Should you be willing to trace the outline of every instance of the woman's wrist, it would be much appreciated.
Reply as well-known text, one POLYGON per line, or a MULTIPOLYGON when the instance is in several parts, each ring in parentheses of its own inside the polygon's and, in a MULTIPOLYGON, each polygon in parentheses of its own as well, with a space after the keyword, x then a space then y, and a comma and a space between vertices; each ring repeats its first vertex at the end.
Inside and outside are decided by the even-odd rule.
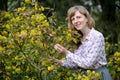
POLYGON ((69 54, 68 53, 68 50, 66 48, 64 51, 65 55, 69 54))

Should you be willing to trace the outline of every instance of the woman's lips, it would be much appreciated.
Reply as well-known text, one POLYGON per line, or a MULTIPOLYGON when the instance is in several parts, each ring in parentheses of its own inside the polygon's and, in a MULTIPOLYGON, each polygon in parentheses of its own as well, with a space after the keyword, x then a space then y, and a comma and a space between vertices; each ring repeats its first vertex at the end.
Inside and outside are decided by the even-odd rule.
POLYGON ((82 24, 80 23, 76 23, 75 26, 76 28, 80 26, 82 24))

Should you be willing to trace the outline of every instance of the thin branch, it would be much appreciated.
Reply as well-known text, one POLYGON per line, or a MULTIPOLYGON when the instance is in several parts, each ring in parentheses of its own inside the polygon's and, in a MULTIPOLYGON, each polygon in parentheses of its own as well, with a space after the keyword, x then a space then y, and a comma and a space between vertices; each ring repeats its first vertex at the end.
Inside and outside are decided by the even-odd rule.
POLYGON ((40 71, 44 70, 46 68, 41 68, 41 69, 34 64, 33 65, 32 61, 27 58, 27 61, 34 67, 40 71))

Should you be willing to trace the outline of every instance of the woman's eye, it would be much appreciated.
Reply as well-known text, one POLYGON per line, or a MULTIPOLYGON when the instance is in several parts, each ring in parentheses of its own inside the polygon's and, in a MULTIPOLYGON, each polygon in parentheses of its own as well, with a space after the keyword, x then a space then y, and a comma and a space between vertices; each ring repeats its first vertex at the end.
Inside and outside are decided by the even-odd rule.
POLYGON ((71 21, 75 20, 73 19, 75 18, 71 18, 71 21))
POLYGON ((81 16, 77 16, 77 18, 81 18, 81 16))

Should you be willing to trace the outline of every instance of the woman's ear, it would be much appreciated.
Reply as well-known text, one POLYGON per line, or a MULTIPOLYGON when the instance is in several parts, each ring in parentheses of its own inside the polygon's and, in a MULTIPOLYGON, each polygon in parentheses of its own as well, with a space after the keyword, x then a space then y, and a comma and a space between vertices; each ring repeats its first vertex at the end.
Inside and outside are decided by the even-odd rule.
POLYGON ((86 16, 86 23, 89 24, 88 19, 86 16))

